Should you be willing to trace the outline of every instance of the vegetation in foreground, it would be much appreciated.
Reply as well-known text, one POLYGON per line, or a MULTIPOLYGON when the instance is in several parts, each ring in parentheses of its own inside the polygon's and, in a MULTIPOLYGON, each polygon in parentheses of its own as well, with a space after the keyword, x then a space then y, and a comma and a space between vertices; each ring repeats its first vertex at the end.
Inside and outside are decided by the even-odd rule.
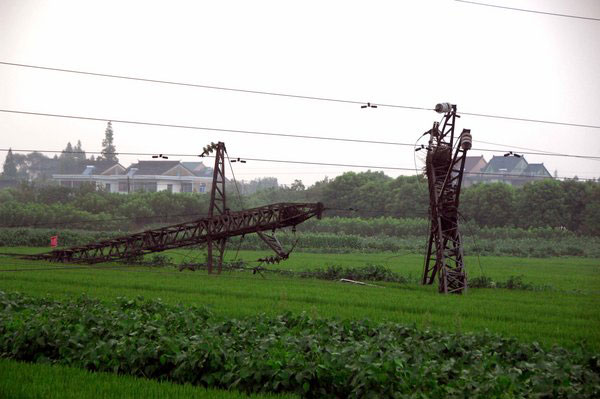
POLYGON ((117 375, 113 373, 93 372, 83 369, 56 364, 19 362, 11 359, 0 358, 0 397, 14 399, 137 399, 141 398, 190 399, 260 399, 292 398, 297 397, 292 395, 261 394, 255 395, 250 395, 229 390, 212 389, 186 384, 175 384, 165 381, 158 381, 124 375, 117 375))
MULTIPOLYGON (((206 215, 210 196, 205 194, 154 192, 143 192, 124 195, 99 191, 92 185, 84 185, 77 190, 53 185, 48 186, 24 183, 18 187, 0 191, 0 227, 65 227, 85 229, 106 230, 137 229, 150 224, 181 222, 197 216, 206 215)), ((555 228, 589 236, 600 236, 600 184, 588 182, 545 180, 529 183, 520 189, 503 183, 481 184, 464 188, 461 193, 461 217, 482 227, 555 228)), ((418 218, 426 224, 429 203, 427 185, 423 176, 402 176, 392 178, 380 172, 367 172, 360 173, 348 172, 331 180, 325 179, 307 189, 301 184, 263 190, 241 197, 230 195, 227 204, 234 210, 254 207, 276 202, 322 202, 331 209, 326 216, 359 216, 365 218, 373 218, 385 216, 403 219, 418 218)), ((228 187, 230 194, 238 191, 233 187, 228 187)))
MULTIPOLYGON (((298 233, 294 234, 282 230, 276 234, 284 246, 291 247, 298 241, 297 247, 307 252, 326 253, 374 253, 386 251, 400 253, 421 253, 424 249, 427 225, 424 220, 415 224, 390 218, 367 221, 359 219, 341 218, 327 218, 322 224, 306 223, 306 226, 300 225, 298 233)), ((513 228, 475 228, 466 224, 468 234, 464 243, 465 253, 484 255, 547 258, 558 256, 600 257, 600 237, 581 237, 568 232, 547 228, 524 230, 513 228)), ((5 246, 20 246, 47 247, 51 236, 58 236, 60 246, 78 246, 131 234, 126 232, 73 230, 62 229, 0 228, 0 242, 5 246)), ((258 236, 251 234, 243 238, 235 237, 229 240, 229 247, 250 250, 268 249, 266 245, 258 236)))
MULTIPOLYGON (((482 257, 480 269, 476 258, 467 258, 470 278, 474 279, 483 271, 495 281, 507 281, 512 276, 523 276, 523 282, 537 286, 548 286, 552 289, 537 291, 471 288, 464 296, 442 296, 434 286, 421 286, 415 283, 376 283, 386 288, 348 285, 340 282, 297 278, 268 273, 262 277, 249 271, 209 275, 204 271, 178 271, 174 268, 141 267, 118 264, 102 264, 91 267, 78 265, 73 266, 0 257, 0 270, 24 270, 17 272, 1 272, 0 289, 6 291, 20 291, 33 296, 51 295, 58 299, 69 299, 84 294, 110 302, 119 296, 159 298, 170 304, 201 304, 209 306, 217 318, 239 318, 264 313, 273 316, 289 310, 296 314, 306 311, 313 316, 397 322, 418 327, 456 332, 489 330, 507 337, 515 337, 524 342, 537 341, 546 348, 555 344, 570 348, 582 345, 596 350, 600 349, 600 318, 597 310, 600 306, 600 270, 597 260, 580 258, 540 259, 482 257)), ((270 267, 298 271, 315 269, 330 265, 358 267, 373 263, 383 265, 413 281, 421 275, 422 257, 414 255, 396 257, 389 254, 348 254, 344 255, 295 253, 286 263, 270 267)), ((201 250, 168 252, 176 260, 193 259, 195 253, 203 259, 201 250)), ((265 252, 240 251, 237 258, 254 259, 264 256, 265 252)), ((9 248, 11 252, 31 252, 29 248, 9 248)), ((228 261, 237 255, 232 250, 228 255, 228 261)))
POLYGON ((96 371, 107 371, 205 386, 257 392, 293 392, 308 398, 325 397, 400 397, 417 393, 432 398, 465 397, 520 397, 593 398, 600 394, 600 356, 577 348, 568 350, 557 347, 547 350, 535 343, 525 344, 493 334, 456 334, 423 330, 392 323, 377 323, 366 321, 337 321, 287 313, 275 317, 259 316, 224 321, 217 319, 205 308, 166 305, 159 301, 130 300, 122 298, 108 305, 86 297, 63 302, 0 292, 0 352, 1 356, 27 361, 55 362, 96 371))

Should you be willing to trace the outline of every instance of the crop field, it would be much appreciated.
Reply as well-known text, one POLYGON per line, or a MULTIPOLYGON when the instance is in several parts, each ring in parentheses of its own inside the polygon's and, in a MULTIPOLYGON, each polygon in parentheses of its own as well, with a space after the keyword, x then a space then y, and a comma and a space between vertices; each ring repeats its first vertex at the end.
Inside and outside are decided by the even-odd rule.
POLYGON ((152 398, 181 399, 193 398, 200 399, 294 399, 295 395, 250 395, 237 392, 212 389, 208 389, 188 384, 175 384, 128 376, 117 375, 113 373, 93 373, 83 369, 56 365, 26 363, 0 358, 0 398, 33 398, 56 399, 108 398, 123 399, 152 398))
MULTIPOLYGON (((470 288, 465 296, 438 295, 436 287, 418 285, 422 264, 421 255, 294 253, 288 261, 266 267, 297 272, 337 267, 356 268, 379 264, 404 278, 403 282, 369 281, 367 286, 267 272, 253 274, 252 270, 225 271, 220 275, 209 275, 204 271, 179 271, 173 266, 157 267, 108 264, 89 266, 60 265, 0 256, 0 290, 5 293, 3 314, 5 325, 2 356, 20 360, 48 362, 110 372, 117 361, 109 357, 94 364, 91 358, 77 359, 50 350, 44 359, 25 354, 7 355, 6 348, 17 344, 6 337, 26 324, 47 342, 62 342, 62 338, 40 332, 44 322, 27 309, 47 309, 46 320, 74 311, 100 315, 121 309, 112 319, 139 317, 147 323, 145 309, 154 306, 163 319, 184 317, 180 305, 196 307, 189 311, 207 331, 221 331, 218 349, 227 360, 222 367, 205 366, 205 373, 213 379, 200 381, 179 372, 177 359, 158 355, 159 370, 141 371, 131 364, 121 365, 120 373, 198 384, 213 388, 234 388, 249 392, 295 393, 300 396, 365 396, 370 393, 386 396, 419 391, 431 397, 450 397, 467 388, 475 397, 500 397, 502 392, 509 392, 508 397, 553 392, 558 396, 592 397, 600 392, 593 386, 599 382, 600 320, 600 263, 599 259, 568 257, 561 258, 467 257, 469 279, 484 276, 499 284, 518 277, 522 283, 511 288, 470 288), (339 367, 331 352, 357 369, 334 373, 339 367), (397 385, 388 379, 404 369, 406 386, 397 385), (408 339, 425 352, 420 354, 404 346, 408 339), (456 385, 447 378, 460 374, 464 385, 456 385), (243 367, 255 353, 253 372, 243 367), (552 382, 559 369, 566 373, 559 382, 552 382), (327 379, 332 391, 317 383, 327 379), (124 297, 131 301, 131 309, 123 305, 124 297), (461 348, 448 349, 459 340, 461 348), (322 330, 327 328, 329 337, 322 336, 322 330), (240 348, 255 348, 247 354, 240 348), (433 342, 445 342, 443 349, 433 342), (494 374, 504 372, 506 380, 494 374), (411 360, 410 366, 397 362, 411 360), (240 334, 228 335, 232 328, 240 334), (371 364, 379 364, 379 368, 371 370, 371 364), (274 375, 265 370, 278 369, 274 375), (255 335, 255 341, 243 334, 255 335)), ((226 261, 245 259, 249 268, 256 265, 253 261, 269 253, 262 251, 229 251, 226 261)), ((204 259, 201 251, 184 249, 166 253, 174 263, 204 259)), ((181 343, 196 348, 197 340, 212 342, 190 326, 181 343)), ((170 337, 181 333, 155 319, 158 334, 147 338, 146 344, 169 332, 170 337)), ((40 248, 3 248, 1 253, 39 253, 40 248)), ((123 332, 133 328, 119 325, 123 332)), ((56 319, 55 326, 67 320, 56 319)))

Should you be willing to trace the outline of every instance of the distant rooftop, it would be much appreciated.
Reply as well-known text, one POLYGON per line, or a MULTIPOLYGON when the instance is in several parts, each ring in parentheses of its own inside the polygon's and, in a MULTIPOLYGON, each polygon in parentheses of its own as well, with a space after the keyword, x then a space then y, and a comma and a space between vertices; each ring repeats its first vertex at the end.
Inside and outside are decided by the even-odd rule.
POLYGON ((539 163, 537 164, 528 164, 527 168, 525 169, 524 174, 531 175, 542 176, 546 176, 551 177, 551 175, 547 169, 545 167, 543 163, 539 163))
POLYGON ((126 169, 126 173, 130 176, 134 174, 137 175, 161 175, 165 173, 176 166, 181 164, 180 161, 139 161, 136 163, 132 164, 126 169))
POLYGON ((477 156, 471 157, 467 156, 465 162, 465 166, 464 168, 465 172, 478 172, 481 170, 473 170, 482 159, 484 163, 484 167, 486 164, 486 162, 483 156, 477 156))
POLYGON ((86 160, 76 164, 68 166, 62 173, 76 175, 80 174, 85 175, 97 175, 101 174, 109 169, 114 166, 119 164, 117 162, 105 160, 95 161, 90 160, 86 160))
POLYGON ((212 177, 213 173, 213 168, 208 167, 202 162, 181 162, 183 166, 190 170, 194 175, 202 177, 212 177))
POLYGON ((527 165, 527 161, 523 158, 514 156, 506 156, 508 157, 500 156, 493 156, 485 168, 485 172, 492 173, 502 171, 512 172, 517 165, 523 160, 527 165))

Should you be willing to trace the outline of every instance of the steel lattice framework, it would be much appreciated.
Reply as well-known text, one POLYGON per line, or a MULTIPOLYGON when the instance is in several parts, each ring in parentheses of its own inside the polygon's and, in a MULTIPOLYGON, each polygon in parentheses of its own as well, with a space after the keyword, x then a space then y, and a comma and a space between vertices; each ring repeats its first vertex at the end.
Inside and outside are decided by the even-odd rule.
POLYGON ((441 130, 438 122, 434 123, 433 128, 428 132, 430 137, 427 149, 426 172, 428 181, 430 202, 430 230, 422 280, 422 284, 432 284, 437 276, 439 280, 439 293, 463 293, 467 288, 467 277, 465 267, 462 240, 459 228, 458 211, 462 180, 467 151, 472 147, 472 141, 470 130, 464 129, 459 138, 455 140, 456 106, 445 103, 436 105, 436 112, 445 113, 441 130))
POLYGON ((215 152, 215 162, 208 216, 188 222, 145 231, 140 233, 81 246, 61 249, 39 255, 27 256, 31 259, 42 259, 52 261, 78 263, 97 263, 129 258, 150 253, 206 243, 208 255, 207 263, 209 274, 214 270, 213 246, 217 251, 216 261, 219 273, 221 271, 224 251, 228 238, 252 233, 256 233, 275 251, 277 260, 285 259, 289 256, 275 237, 263 233, 286 227, 293 227, 314 216, 320 219, 324 208, 323 203, 278 203, 256 208, 232 212, 227 207, 226 195, 225 160, 226 149, 224 143, 218 142, 205 147, 201 157, 215 152))
POLYGON ((262 207, 234 212, 216 216, 203 218, 193 221, 174 225, 78 247, 57 250, 35 256, 36 259, 44 259, 52 261, 69 262, 94 263, 117 260, 154 252, 164 251, 170 249, 206 243, 210 240, 215 241, 225 240, 230 237, 277 229, 297 225, 314 216, 320 217, 323 210, 323 203, 279 203, 262 207))

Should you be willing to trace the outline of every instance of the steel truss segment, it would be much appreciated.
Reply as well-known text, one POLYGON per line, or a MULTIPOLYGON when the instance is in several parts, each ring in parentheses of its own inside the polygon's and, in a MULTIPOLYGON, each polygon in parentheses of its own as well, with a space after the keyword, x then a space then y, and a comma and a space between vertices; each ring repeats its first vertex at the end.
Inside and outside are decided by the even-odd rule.
POLYGON ((430 211, 431 219, 427 253, 425 257, 422 284, 433 284, 437 275, 439 280, 439 291, 443 293, 463 293, 467 287, 467 282, 463 259, 463 248, 458 223, 458 211, 460 191, 462 181, 467 149, 462 147, 459 136, 458 144, 454 150, 456 107, 452 106, 451 110, 445 115, 442 131, 437 129, 438 124, 434 124, 434 128, 430 132, 426 169, 430 194, 430 211))
POLYGON ((100 242, 88 245, 58 250, 43 254, 30 256, 28 258, 65 262, 78 262, 97 263, 105 261, 126 258, 141 254, 158 252, 170 249, 206 243, 210 240, 216 245, 219 253, 222 246, 222 240, 232 237, 257 232, 271 231, 278 228, 292 227, 312 217, 321 217, 323 210, 323 203, 280 203, 252 209, 228 213, 227 215, 199 219, 195 221, 171 226, 165 229, 149 230, 138 234, 100 242), (183 232, 186 239, 179 239, 177 235, 183 232), (256 215, 264 215, 258 219, 256 215))
MULTIPOLYGON (((225 156, 226 150, 223 142, 211 144, 204 148, 203 156, 215 150, 216 154, 208 216, 190 222, 186 222, 87 245, 57 250, 44 254, 25 256, 27 258, 63 262, 96 263, 126 258, 169 249, 201 244, 207 244, 208 256, 208 270, 212 273, 214 260, 217 262, 217 272, 221 271, 224 252, 228 238, 251 233, 260 233, 286 227, 293 227, 314 216, 320 219, 324 208, 323 203, 280 203, 234 212, 227 209, 225 169, 225 156), (213 258, 213 249, 217 251, 213 258)), ((261 236, 277 254, 281 258, 287 258, 290 252, 285 252, 275 237, 261 234, 261 236)))

